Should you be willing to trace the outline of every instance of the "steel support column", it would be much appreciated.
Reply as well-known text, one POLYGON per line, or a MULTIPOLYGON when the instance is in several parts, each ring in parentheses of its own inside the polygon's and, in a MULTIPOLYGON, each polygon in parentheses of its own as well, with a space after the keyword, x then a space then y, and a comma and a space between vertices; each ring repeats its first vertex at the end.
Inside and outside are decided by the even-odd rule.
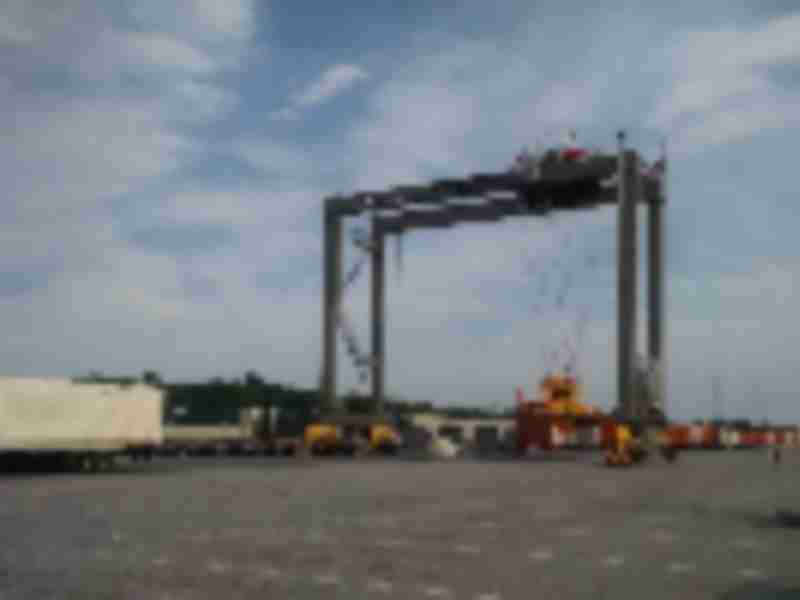
POLYGON ((648 362, 653 377, 652 386, 656 406, 663 414, 665 409, 664 327, 664 211, 663 180, 659 187, 658 197, 648 203, 648 343, 648 362))
POLYGON ((324 275, 323 318, 323 341, 322 390, 322 407, 325 412, 334 412, 340 409, 337 398, 337 346, 336 339, 341 305, 342 283, 342 223, 340 215, 325 206, 324 217, 323 267, 324 275))
POLYGON ((618 159, 618 263, 617 384, 618 406, 625 418, 636 419, 638 413, 635 395, 636 335, 637 231, 637 196, 639 191, 636 177, 638 173, 636 153, 626 150, 624 133, 620 132, 618 139, 619 150, 618 159))
POLYGON ((370 251, 371 261, 371 381, 372 398, 376 412, 382 415, 384 406, 385 339, 385 234, 380 224, 373 220, 370 251))

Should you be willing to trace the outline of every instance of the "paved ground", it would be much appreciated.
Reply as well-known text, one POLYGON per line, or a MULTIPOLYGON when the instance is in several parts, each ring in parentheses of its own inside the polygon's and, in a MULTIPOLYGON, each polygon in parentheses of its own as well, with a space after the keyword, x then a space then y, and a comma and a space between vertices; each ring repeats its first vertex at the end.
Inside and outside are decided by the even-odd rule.
POLYGON ((685 453, 677 465, 657 464, 630 471, 607 470, 585 459, 579 462, 455 462, 287 460, 262 459, 163 461, 106 475, 0 476, 0 599, 25 598, 226 598, 312 599, 413 598, 488 600, 600 598, 695 599, 800 598, 800 530, 776 527, 769 518, 777 503, 800 509, 800 451, 793 452, 775 474, 763 452, 685 453))

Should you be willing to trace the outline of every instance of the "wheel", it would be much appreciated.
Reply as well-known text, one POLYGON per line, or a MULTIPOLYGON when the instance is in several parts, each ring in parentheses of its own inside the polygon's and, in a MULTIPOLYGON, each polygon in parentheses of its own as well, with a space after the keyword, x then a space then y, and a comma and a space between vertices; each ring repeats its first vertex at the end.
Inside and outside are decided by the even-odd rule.
POLYGON ((664 459, 669 463, 673 463, 677 458, 677 450, 672 447, 666 446, 661 448, 661 453, 664 459))
POLYGON ((633 447, 630 452, 630 458, 631 462, 636 463, 643 462, 647 458, 648 454, 647 450, 643 448, 639 447, 633 447))
POLYGON ((397 454, 398 450, 397 446, 393 444, 383 444, 378 447, 379 453, 385 455, 393 455, 397 454))
POLYGON ((75 462, 76 466, 78 472, 85 473, 91 473, 96 472, 98 464, 95 456, 89 453, 78 456, 75 458, 75 462))
POLYGON ((101 470, 109 472, 113 470, 114 466, 115 458, 113 454, 106 454, 99 458, 101 470))
POLYGON ((104 457, 98 454, 90 454, 88 458, 89 471, 92 473, 97 473, 101 471, 104 464, 104 457))

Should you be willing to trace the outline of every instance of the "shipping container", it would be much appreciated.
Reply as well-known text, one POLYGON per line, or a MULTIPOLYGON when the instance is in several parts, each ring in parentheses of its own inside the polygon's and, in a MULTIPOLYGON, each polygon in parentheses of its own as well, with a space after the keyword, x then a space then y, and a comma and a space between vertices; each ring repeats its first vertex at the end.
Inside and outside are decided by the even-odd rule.
POLYGON ((692 448, 698 448, 702 446, 703 438, 703 425, 690 425, 688 429, 688 446, 692 448))
POLYGON ((46 457, 56 464, 90 470, 110 465, 114 457, 121 454, 128 454, 135 459, 146 458, 163 442, 162 416, 163 394, 158 388, 142 384, 110 384, 82 383, 66 379, 1 377, 0 382, 0 457, 16 465, 24 464, 25 460, 46 457))
POLYGON ((686 449, 690 447, 690 430, 688 425, 672 425, 667 428, 667 436, 673 446, 679 449, 686 449))
POLYGON ((715 449, 720 447, 719 432, 718 427, 710 424, 705 424, 702 429, 702 440, 701 444, 704 449, 715 449))

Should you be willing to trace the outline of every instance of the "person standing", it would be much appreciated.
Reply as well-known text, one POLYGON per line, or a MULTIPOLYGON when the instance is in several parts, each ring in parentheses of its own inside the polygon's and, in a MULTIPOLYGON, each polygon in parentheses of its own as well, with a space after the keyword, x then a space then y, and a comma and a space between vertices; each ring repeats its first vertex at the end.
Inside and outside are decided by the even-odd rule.
POLYGON ((781 459, 781 450, 779 444, 773 442, 770 447, 769 455, 774 469, 777 469, 780 463, 781 459))

